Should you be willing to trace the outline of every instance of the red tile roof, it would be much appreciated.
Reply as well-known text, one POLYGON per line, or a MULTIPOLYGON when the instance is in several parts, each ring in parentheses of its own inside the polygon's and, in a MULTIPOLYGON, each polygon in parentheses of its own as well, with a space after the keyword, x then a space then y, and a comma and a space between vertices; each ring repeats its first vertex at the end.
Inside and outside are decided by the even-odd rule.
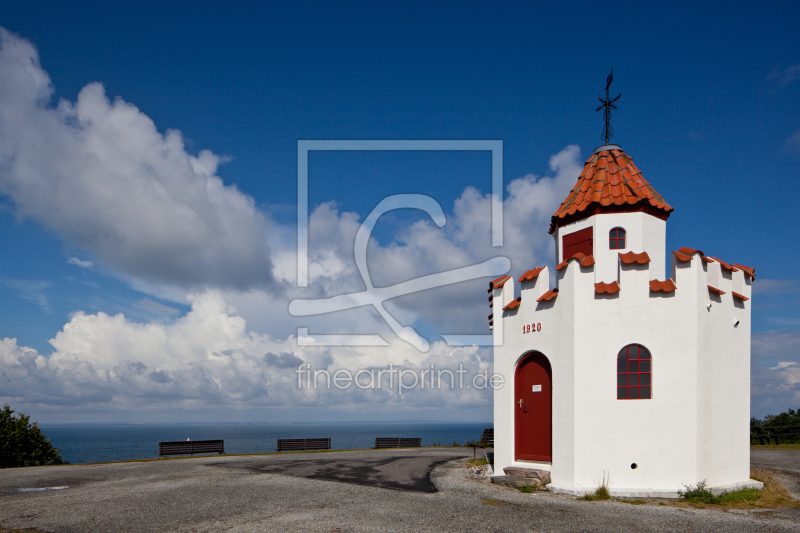
POLYGON ((511 275, 504 275, 491 282, 490 281, 488 292, 492 292, 493 289, 497 289, 502 287, 504 283, 510 279, 511 279, 511 275))
POLYGON ((506 310, 511 310, 516 308, 520 306, 521 302, 521 297, 519 297, 513 300, 503 308, 504 312, 506 310))
POLYGON ((650 262, 650 258, 646 252, 644 252, 637 254, 631 251, 626 253, 619 253, 620 260, 625 264, 631 264, 635 263, 640 264, 646 264, 650 262))
POLYGON ((519 282, 528 281, 535 279, 544 269, 544 267, 538 267, 531 270, 527 270, 518 280, 519 282))
POLYGON ((708 285, 708 290, 709 290, 720 295, 722 295, 726 294, 725 292, 710 285, 708 285))
POLYGON ((642 210, 659 217, 666 219, 673 210, 645 179, 630 157, 616 146, 593 154, 586 162, 584 168, 575 185, 552 218, 549 233, 553 233, 558 225, 583 219, 600 212, 608 213, 638 211, 642 210))
POLYGON ((672 279, 668 279, 664 281, 654 280, 649 281, 650 290, 654 292, 674 292, 677 287, 672 279))
POLYGON ((743 301, 748 301, 749 299, 749 298, 736 292, 732 291, 733 296, 734 296, 742 300, 743 301))
POLYGON ((605 293, 610 294, 614 294, 620 291, 620 287, 617 281, 609 283, 600 282, 595 284, 595 291, 597 294, 601 294, 605 293))
POLYGON ((578 252, 563 261, 563 262, 556 266, 556 270, 558 271, 566 267, 568 263, 571 259, 577 259, 583 267, 587 267, 595 264, 594 260, 593 255, 586 256, 582 253, 578 252))
POLYGON ((553 288, 555 289, 549 290, 537 299, 537 302, 548 301, 552 300, 554 298, 558 295, 559 289, 557 288, 553 288))

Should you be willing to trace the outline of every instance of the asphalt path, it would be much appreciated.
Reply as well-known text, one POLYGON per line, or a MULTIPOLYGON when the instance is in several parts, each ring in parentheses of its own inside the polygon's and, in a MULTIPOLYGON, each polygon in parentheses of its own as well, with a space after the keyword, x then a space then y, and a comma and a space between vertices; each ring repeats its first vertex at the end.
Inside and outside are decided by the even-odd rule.
MULTIPOLYGON (((29 528, 56 533, 83 532, 228 532, 297 531, 328 532, 439 531, 443 532, 494 531, 800 531, 800 518, 791 512, 736 512, 668 506, 582 501, 569 496, 540 492, 528 494, 471 478, 463 460, 472 455, 472 450, 450 449, 419 449, 246 456, 213 456, 152 461, 0 470, 0 525, 9 528, 29 528)), ((800 451, 794 457, 779 456, 773 463, 800 458, 800 451)))

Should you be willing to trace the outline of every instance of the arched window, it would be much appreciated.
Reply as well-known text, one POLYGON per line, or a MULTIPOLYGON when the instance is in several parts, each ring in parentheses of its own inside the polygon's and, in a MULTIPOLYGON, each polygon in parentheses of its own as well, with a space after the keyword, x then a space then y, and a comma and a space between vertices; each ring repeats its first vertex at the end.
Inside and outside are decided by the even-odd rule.
POLYGON ((618 368, 617 399, 651 399, 651 390, 652 364, 651 355, 645 347, 637 344, 631 344, 622 348, 618 355, 618 368))
POLYGON ((622 228, 617 228, 611 229, 609 236, 609 247, 611 250, 622 249, 626 249, 626 231, 622 228))

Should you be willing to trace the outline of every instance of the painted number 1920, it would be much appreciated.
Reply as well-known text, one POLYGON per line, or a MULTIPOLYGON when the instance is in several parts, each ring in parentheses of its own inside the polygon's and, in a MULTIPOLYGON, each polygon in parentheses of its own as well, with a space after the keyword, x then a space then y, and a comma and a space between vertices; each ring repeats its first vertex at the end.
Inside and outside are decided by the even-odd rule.
POLYGON ((534 324, 529 324, 523 325, 523 334, 528 333, 541 331, 542 327, 541 323, 532 323, 534 324))

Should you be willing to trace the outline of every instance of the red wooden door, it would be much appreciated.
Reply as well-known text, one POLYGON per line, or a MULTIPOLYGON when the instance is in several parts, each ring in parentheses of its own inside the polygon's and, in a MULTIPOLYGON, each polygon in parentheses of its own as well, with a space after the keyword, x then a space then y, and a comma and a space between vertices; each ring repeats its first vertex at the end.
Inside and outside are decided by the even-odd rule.
POLYGON ((543 461, 552 461, 552 408, 551 367, 547 358, 538 352, 524 358, 518 366, 515 378, 516 403, 514 407, 515 413, 515 459, 543 461))
POLYGON ((587 256, 593 254, 593 228, 589 227, 566 235, 562 236, 562 261, 568 259, 573 255, 580 252, 587 256))

